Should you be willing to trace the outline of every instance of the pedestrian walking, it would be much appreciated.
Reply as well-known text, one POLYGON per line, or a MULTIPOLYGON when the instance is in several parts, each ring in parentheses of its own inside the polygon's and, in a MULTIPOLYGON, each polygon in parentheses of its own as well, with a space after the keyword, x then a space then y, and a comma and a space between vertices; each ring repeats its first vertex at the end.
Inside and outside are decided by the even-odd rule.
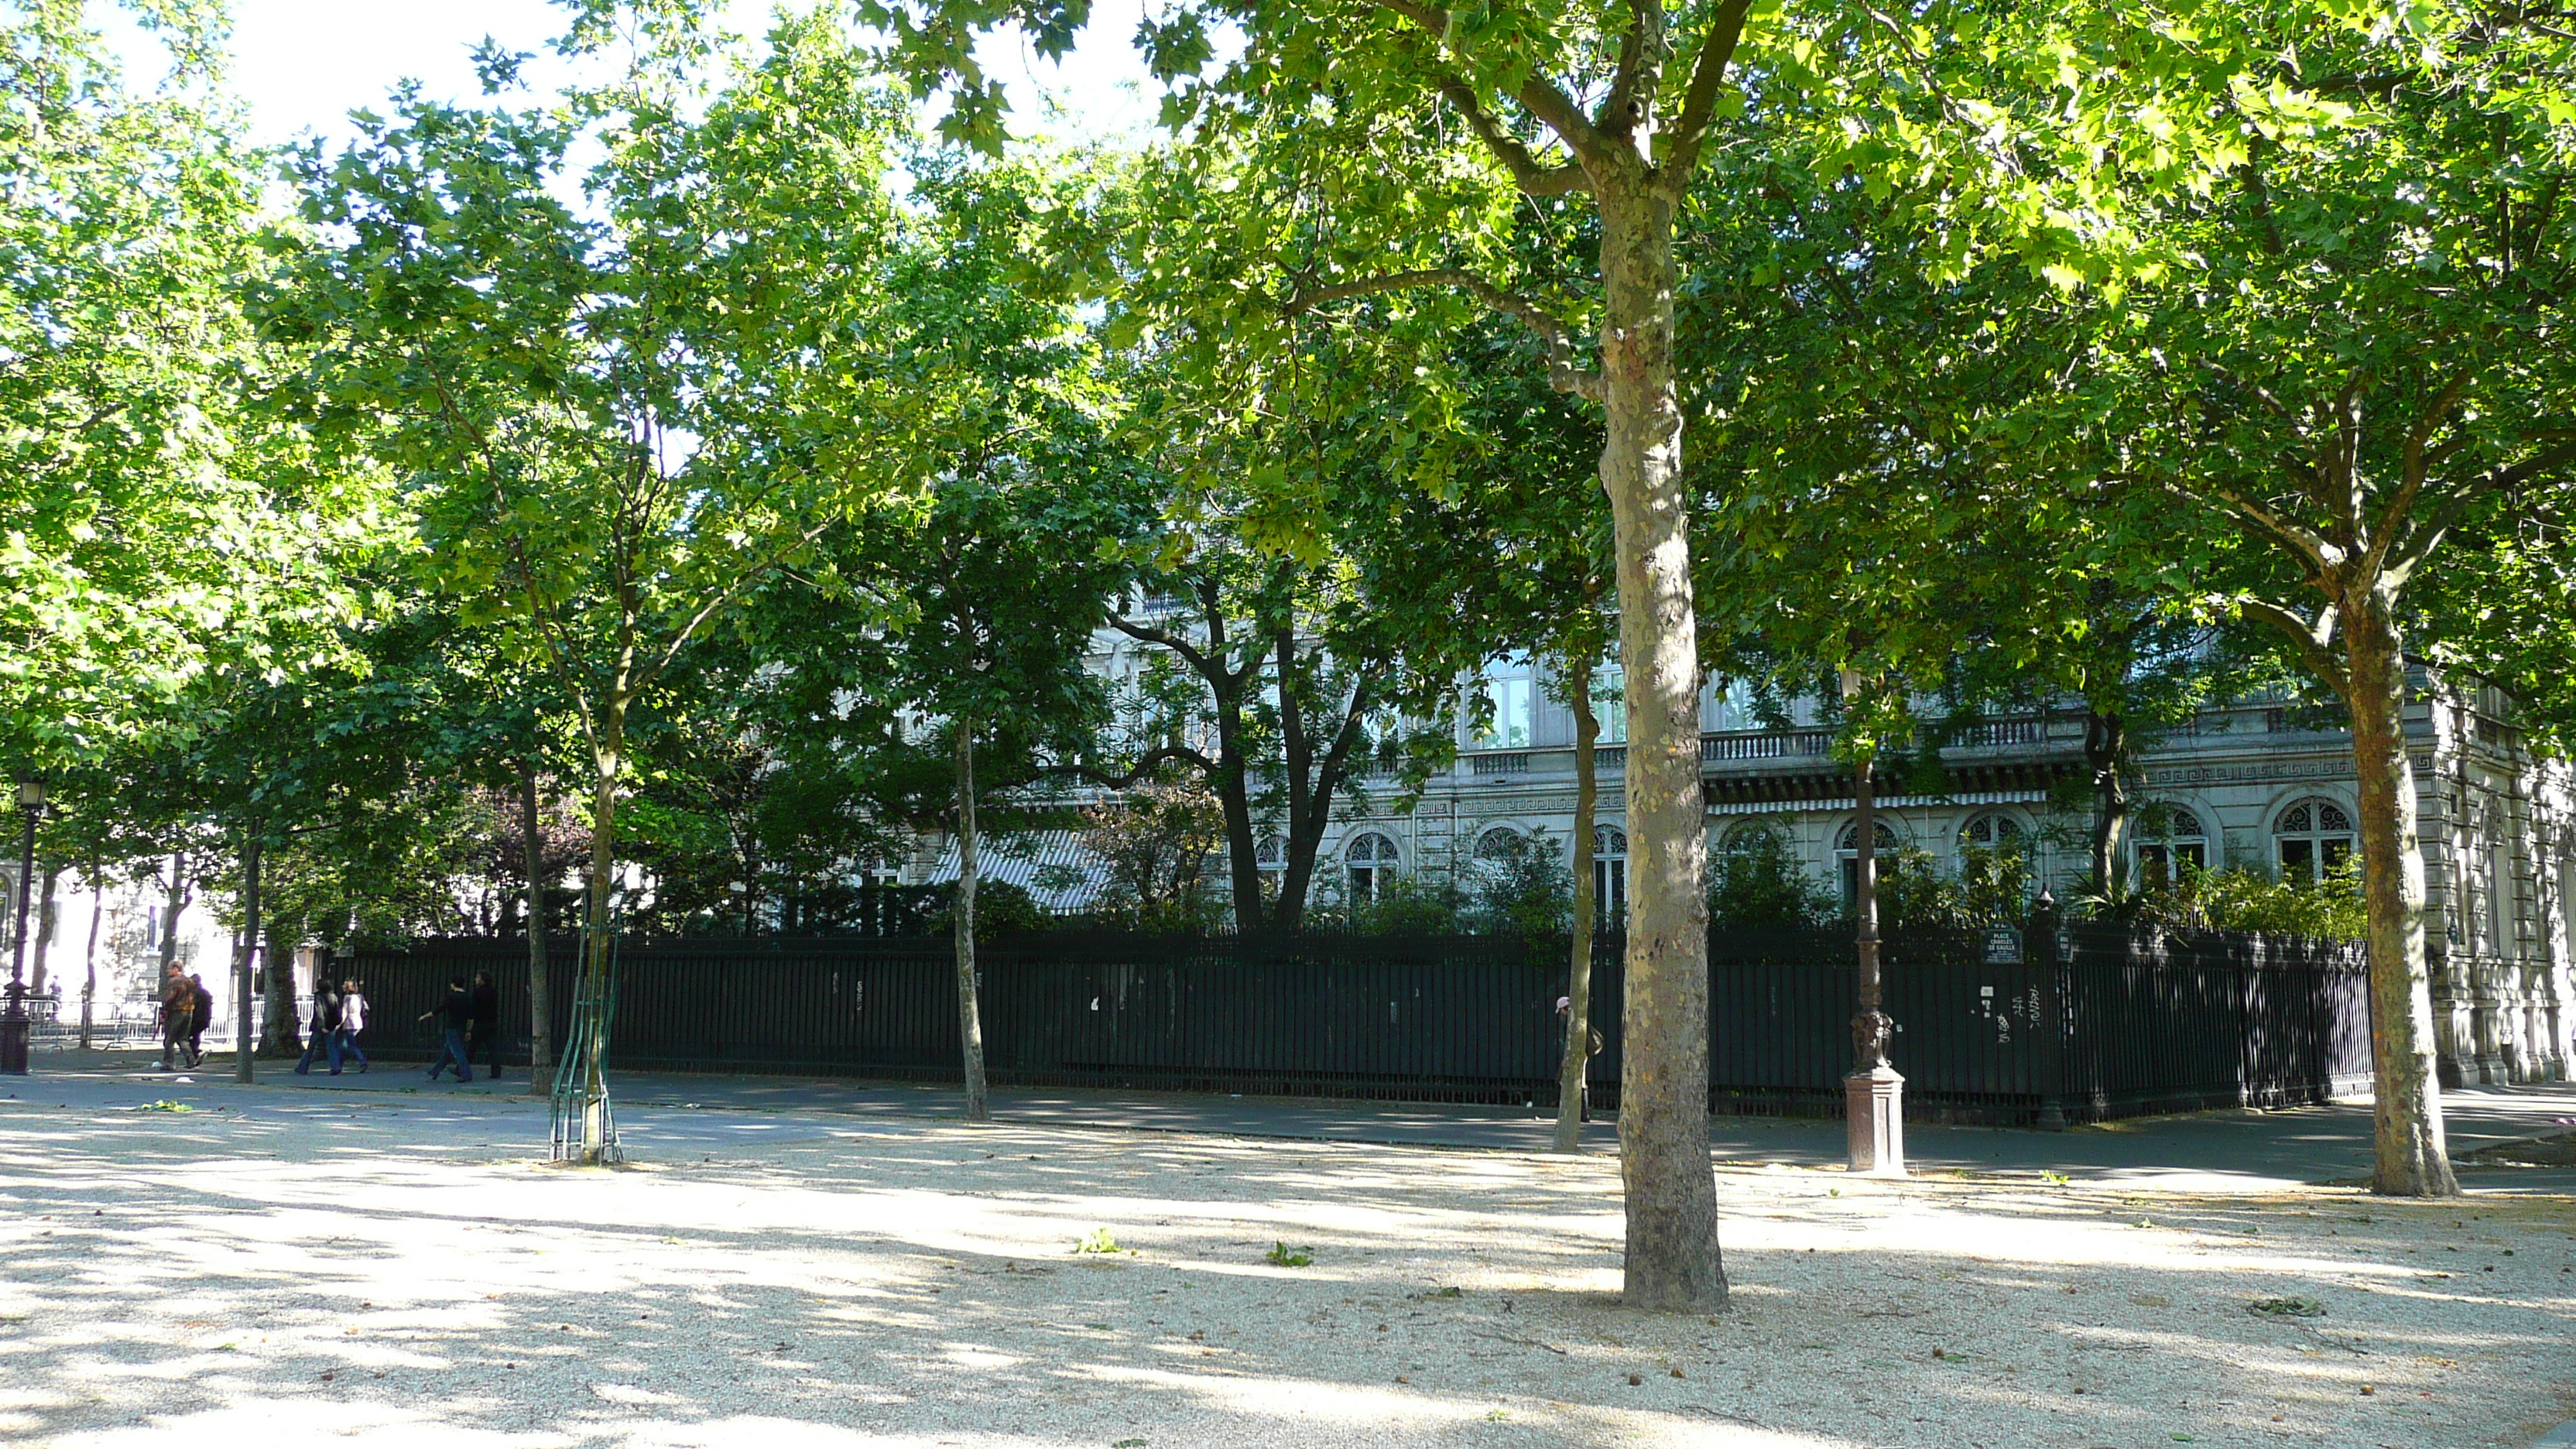
POLYGON ((335 1037, 335 1044, 344 1059, 354 1058, 359 1074, 366 1074, 370 1064, 357 1039, 366 1023, 368 1004, 356 979, 346 979, 340 984, 340 1027, 335 1037))
POLYGON ((317 981, 313 996, 308 1043, 294 1071, 304 1076, 318 1058, 327 1060, 330 1075, 340 1074, 343 1065, 339 1039, 341 1007, 339 994, 329 981, 317 981))
POLYGON ((214 997, 203 981, 201 975, 191 973, 188 980, 192 988, 192 1018, 189 1050, 190 1066, 195 1068, 202 1060, 202 1039, 212 1020, 214 1009, 214 997))
POLYGON ((160 1068, 165 1071, 177 1069, 173 1062, 185 1064, 188 1045, 191 1038, 195 1005, 195 993, 182 970, 175 963, 166 972, 158 999, 163 1041, 160 1068))
POLYGON ((475 974, 471 991, 472 1007, 470 1053, 482 1055, 487 1067, 487 1079, 497 1079, 500 1075, 501 1005, 499 992, 489 971, 475 974))
POLYGON ((442 1034, 441 1052, 428 1074, 428 1080, 436 1081, 452 1060, 461 1082, 470 1082, 473 1073, 467 1056, 466 1037, 473 1017, 473 1002, 464 977, 458 976, 450 978, 446 995, 439 1007, 422 1014, 419 1020, 426 1021, 435 1016, 440 1019, 442 1034))

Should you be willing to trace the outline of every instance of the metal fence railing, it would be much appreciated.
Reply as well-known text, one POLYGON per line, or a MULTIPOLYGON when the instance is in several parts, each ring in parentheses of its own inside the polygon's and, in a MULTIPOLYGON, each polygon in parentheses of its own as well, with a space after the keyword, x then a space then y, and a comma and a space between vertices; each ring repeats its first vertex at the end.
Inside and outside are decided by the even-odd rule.
MULTIPOLYGON (((1175 936, 1064 931, 994 939, 978 947, 988 1070, 996 1082, 1545 1105, 1551 1099, 1562 1034, 1553 1004, 1566 985, 1566 943, 1493 936, 1175 936)), ((2233 934, 2172 938, 2087 926, 2014 935, 1895 938, 1886 944, 1888 1006, 1899 1026, 1892 1053, 1915 1111, 1960 1120, 2057 1123, 2209 1106, 2317 1100, 2368 1084, 2367 999, 2358 952, 2346 947, 2233 934)), ((624 1067, 955 1079, 959 1060, 952 944, 944 937, 635 940, 622 946, 613 1060, 624 1067)), ((1836 1109, 1851 1056, 1852 944, 1841 932, 1713 932, 1710 940, 1711 1109, 1801 1113, 1836 1109)), ((366 1049, 398 1057, 431 1052, 434 1028, 416 1023, 452 977, 492 971, 504 1005, 504 1036, 524 1062, 528 1037, 525 941, 451 938, 341 958, 332 972, 362 978, 374 1007, 366 1049)), ((1613 933, 1597 943, 1592 1015, 1607 1044, 1591 1069, 1596 1102, 1616 1105, 1624 942, 1613 933)), ((576 942, 550 946, 555 1041, 567 1030, 576 942)))

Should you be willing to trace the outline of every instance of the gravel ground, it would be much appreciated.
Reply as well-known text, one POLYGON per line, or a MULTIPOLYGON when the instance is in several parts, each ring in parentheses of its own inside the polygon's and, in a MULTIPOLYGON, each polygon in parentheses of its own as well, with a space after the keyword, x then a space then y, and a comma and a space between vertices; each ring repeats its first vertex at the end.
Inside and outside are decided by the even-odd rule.
POLYGON ((1734 1307, 1720 1318, 1641 1316, 1618 1307, 1614 1160, 1084 1130, 700 1113, 637 1121, 656 1158, 620 1172, 532 1165, 528 1107, 303 1103, 183 1113, 0 1103, 0 1441, 79 1449, 275 1442, 302 1432, 362 1446, 878 1449, 882 1446, 1925 1446, 2523 1446, 2576 1410, 2576 1204, 2561 1196, 2478 1197, 2445 1206, 2385 1202, 2342 1188, 2221 1197, 2089 1188, 2030 1177, 1880 1183, 1772 1164, 1720 1166, 1734 1307), (2262 1299, 2310 1299, 2322 1317, 2251 1312, 2262 1299), (1118 1251, 1072 1251, 1099 1230, 1118 1251))

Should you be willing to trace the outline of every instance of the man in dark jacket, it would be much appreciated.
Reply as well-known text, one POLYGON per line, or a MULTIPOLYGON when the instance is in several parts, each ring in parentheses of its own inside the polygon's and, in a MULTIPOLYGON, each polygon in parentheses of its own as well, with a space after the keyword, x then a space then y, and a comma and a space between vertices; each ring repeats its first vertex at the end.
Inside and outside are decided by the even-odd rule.
POLYGON ((214 1007, 214 997, 203 981, 201 975, 192 973, 188 978, 192 993, 192 1007, 193 1015, 189 1048, 190 1067, 196 1066, 202 1062, 202 1038, 211 1023, 214 1007))
POLYGON ((471 1067, 468 1059, 465 1038, 473 1016, 472 998, 463 976, 451 977, 445 997, 437 1008, 422 1014, 419 1020, 425 1021, 434 1016, 439 1017, 442 1030, 442 1046, 439 1056, 428 1073, 428 1080, 436 1081, 452 1060, 460 1081, 471 1081, 471 1067))
POLYGON ((486 971, 476 973, 471 990, 472 1006, 470 1052, 484 1057, 489 1080, 500 1077, 501 1014, 499 993, 490 973, 486 971))
POLYGON ((328 980, 316 982, 307 1046, 294 1072, 304 1075, 319 1056, 327 1059, 330 1074, 337 1075, 342 1071, 343 1056, 339 1036, 342 1020, 340 996, 328 980))

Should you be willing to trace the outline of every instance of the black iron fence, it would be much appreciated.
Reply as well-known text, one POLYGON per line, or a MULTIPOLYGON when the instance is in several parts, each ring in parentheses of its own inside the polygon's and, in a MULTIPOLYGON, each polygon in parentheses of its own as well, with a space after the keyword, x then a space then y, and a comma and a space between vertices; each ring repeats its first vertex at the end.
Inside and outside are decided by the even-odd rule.
MULTIPOLYGON (((1554 1006, 1567 981, 1565 945, 1492 936, 1150 936, 1051 932, 982 942, 979 977, 988 1068, 995 1082, 1547 1105, 1563 1040, 1554 1006)), ((1923 1117, 2048 1125, 2207 1106, 2312 1101, 2368 1085, 2367 993, 2358 952, 2345 947, 2240 935, 2163 938, 2082 926, 2013 936, 1898 938, 1887 943, 1887 995, 1910 1108, 1923 1117)), ((631 1068, 786 1072, 954 1080, 959 1056, 952 946, 944 937, 834 938, 630 942, 621 949, 611 1060, 631 1068)), ((1711 1109, 1795 1113, 1837 1110, 1851 1057, 1852 945, 1840 932, 1711 934, 1711 1109)), ((334 970, 363 978, 374 1008, 366 1044, 390 1056, 427 1055, 435 1029, 419 1022, 453 975, 493 972, 520 1062, 529 1038, 524 941, 458 938, 345 957, 334 970)), ((1597 943, 1592 1012, 1607 1045, 1591 1069, 1596 1102, 1616 1106, 1624 943, 1614 934, 1597 943)), ((553 1039, 565 1036, 575 942, 552 944, 553 1039)))

